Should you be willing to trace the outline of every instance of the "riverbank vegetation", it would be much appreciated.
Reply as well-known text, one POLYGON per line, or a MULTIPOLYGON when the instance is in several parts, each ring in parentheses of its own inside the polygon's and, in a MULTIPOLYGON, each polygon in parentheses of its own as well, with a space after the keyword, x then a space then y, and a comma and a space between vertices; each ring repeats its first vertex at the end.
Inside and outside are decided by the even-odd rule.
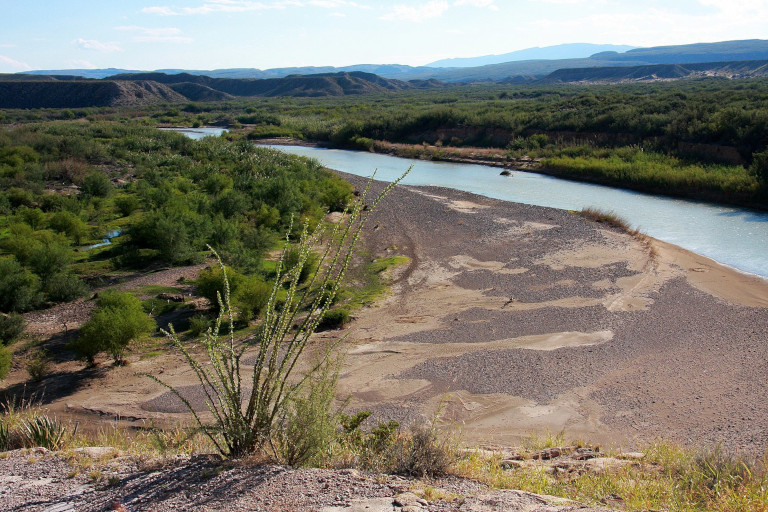
POLYGON ((288 137, 322 142, 338 147, 374 150, 378 141, 411 144, 413 156, 444 159, 441 149, 480 147, 503 151, 503 162, 515 166, 521 157, 531 157, 542 171, 574 179, 593 181, 645 191, 727 202, 765 208, 768 203, 764 154, 768 145, 768 79, 737 80, 703 79, 683 81, 611 85, 465 85, 436 90, 411 91, 340 98, 263 98, 145 108, 18 111, 3 111, 4 122, 28 122, 53 119, 133 119, 146 125, 221 126, 234 130, 232 135, 253 140, 276 137, 288 137))

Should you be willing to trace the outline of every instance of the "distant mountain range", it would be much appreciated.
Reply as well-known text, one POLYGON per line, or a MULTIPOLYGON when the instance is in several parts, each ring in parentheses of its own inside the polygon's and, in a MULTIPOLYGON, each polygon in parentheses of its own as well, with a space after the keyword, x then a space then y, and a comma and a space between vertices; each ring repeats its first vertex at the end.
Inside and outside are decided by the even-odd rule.
POLYGON ((468 58, 454 58, 439 60, 426 65, 429 67, 473 67, 510 62, 530 60, 558 60, 589 57, 595 54, 610 51, 619 53, 634 49, 634 46, 620 45, 603 45, 583 43, 573 43, 544 47, 535 47, 503 54, 468 58))
MULTIPOLYGON (((516 77, 520 80, 531 80, 540 79, 557 70, 575 68, 631 66, 662 64, 683 64, 740 61, 768 59, 768 40, 742 40, 734 41, 631 49, 627 51, 618 51, 622 46, 613 46, 614 50, 603 51, 577 58, 544 58, 543 55, 586 55, 591 47, 596 49, 612 47, 608 45, 573 44, 523 50, 502 55, 441 61, 420 67, 392 64, 364 64, 342 67, 298 67, 261 70, 250 68, 242 68, 211 70, 194 70, 162 69, 155 72, 169 74, 184 73, 215 78, 250 78, 257 79, 280 78, 292 75, 303 75, 362 72, 375 74, 385 78, 403 80, 426 80, 435 79, 447 82, 508 81, 516 77), (465 63, 472 60, 479 61, 510 57, 510 61, 465 67, 465 63), (452 61, 460 61, 452 67, 435 67, 452 61)), ((24 72, 28 75, 76 75, 81 77, 99 79, 127 73, 145 73, 141 71, 109 68, 92 70, 82 69, 36 71, 24 72)))
POLYGON ((336 96, 378 93, 409 89, 443 87, 443 83, 433 80, 409 82, 384 78, 374 74, 358 72, 305 75, 296 75, 283 78, 265 79, 248 79, 214 78, 183 73, 170 75, 156 72, 146 73, 120 74, 106 79, 85 79, 73 80, 71 76, 35 76, 20 80, 20 75, 0 75, 0 108, 79 108, 93 106, 108 106, 141 105, 190 101, 215 101, 241 97, 256 97, 290 96, 301 97, 336 96))
MULTIPOLYGON (((335 68, 285 68, 265 71, 242 69, 203 71, 166 70, 151 72, 120 72, 116 69, 94 70, 75 76, 80 70, 65 70, 0 75, 0 108, 78 108, 92 106, 140 105, 192 101, 217 101, 241 97, 295 96, 300 97, 335 96, 380 93, 410 89, 447 87, 452 83, 496 82, 501 83, 606 83, 672 80, 701 77, 741 78, 768 77, 768 40, 749 40, 633 49, 623 52, 603 51, 585 58, 524 60, 470 67, 414 67, 395 65, 362 65, 357 67, 377 71, 339 71, 335 68), (317 72, 328 69, 334 72, 317 72)), ((531 55, 522 51, 507 55, 531 55)), ((560 48, 563 52, 577 50, 560 48)))

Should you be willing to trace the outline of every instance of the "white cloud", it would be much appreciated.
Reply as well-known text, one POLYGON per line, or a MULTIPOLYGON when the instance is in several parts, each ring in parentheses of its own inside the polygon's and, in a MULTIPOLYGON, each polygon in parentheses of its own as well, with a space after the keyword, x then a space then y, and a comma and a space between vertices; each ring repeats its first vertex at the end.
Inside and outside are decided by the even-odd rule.
POLYGON ((370 9, 369 6, 348 0, 274 0, 270 2, 266 2, 247 0, 208 0, 194 7, 150 6, 140 10, 144 13, 165 16, 188 15, 202 15, 214 13, 232 13, 267 10, 284 9, 291 7, 302 7, 309 6, 330 9, 337 9, 346 7, 364 9, 370 9))
POLYGON ((449 8, 449 4, 445 1, 431 1, 423 5, 416 7, 401 5, 395 5, 390 12, 381 17, 381 19, 390 21, 401 20, 415 22, 420 22, 426 19, 439 17, 449 8))
POLYGON ((118 26, 115 30, 135 32, 137 34, 132 37, 131 41, 143 43, 147 42, 158 43, 156 42, 177 43, 191 43, 194 41, 191 37, 182 36, 182 31, 176 27, 158 28, 148 28, 137 26, 118 26))
POLYGON ((25 63, 0 54, 0 66, 4 68, 9 68, 14 71, 19 70, 25 71, 33 69, 29 65, 25 63))
POLYGON ((97 51, 104 53, 109 53, 118 51, 122 51, 122 48, 113 42, 101 42, 97 40, 91 40, 79 38, 73 42, 82 48, 97 51))
MULTIPOLYGON (((283 9, 293 6, 302 6, 304 3, 297 0, 284 0, 269 2, 268 3, 248 0, 209 0, 196 7, 184 7, 156 6, 143 8, 141 12, 149 14, 155 14, 167 16, 181 15, 209 14, 218 12, 231 13, 255 11, 274 9, 283 9)), ((332 1, 324 2, 317 0, 323 3, 341 4, 343 2, 338 1, 334 2, 332 1)))
POLYGON ((455 0, 454 3, 455 6, 465 6, 481 8, 487 8, 496 11, 500 9, 495 4, 495 0, 455 0))

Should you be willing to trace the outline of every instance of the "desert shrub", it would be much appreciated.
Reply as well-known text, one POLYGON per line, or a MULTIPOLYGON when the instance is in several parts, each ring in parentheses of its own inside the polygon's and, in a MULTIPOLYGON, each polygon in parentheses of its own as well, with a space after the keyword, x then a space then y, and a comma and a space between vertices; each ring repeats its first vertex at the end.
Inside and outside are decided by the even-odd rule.
POLYGON ((49 355, 43 350, 38 350, 28 359, 25 365, 27 371, 30 377, 33 381, 40 381, 49 375, 50 371, 51 363, 49 355))
POLYGON ((299 268, 299 263, 302 257, 299 247, 291 247, 287 252, 284 259, 284 265, 288 272, 290 272, 294 269, 298 269, 298 283, 301 284, 305 283, 311 274, 316 270, 319 258, 314 252, 312 252, 306 256, 306 262, 305 260, 299 268))
POLYGON ((423 478, 444 476, 455 459, 449 444, 449 438, 439 436, 434 424, 424 423, 418 423, 411 426, 409 436, 402 437, 400 441, 400 454, 396 468, 397 473, 423 478))
POLYGON ((138 198, 134 195, 125 194, 127 195, 120 195, 114 198, 114 203, 120 213, 123 217, 127 217, 140 208, 140 202, 138 198))
POLYGON ((189 334, 193 336, 199 336, 203 333, 206 332, 211 325, 211 321, 203 315, 198 314, 192 317, 189 322, 189 334))
POLYGON ((46 220, 46 214, 39 208, 29 208, 25 206, 21 206, 15 211, 16 215, 20 220, 36 230, 42 228, 46 220))
POLYGON ((0 315, 0 345, 9 345, 13 343, 23 334, 26 324, 23 316, 16 313, 11 313, 7 315, 0 315))
POLYGON ((123 356, 130 342, 142 335, 152 331, 155 327, 155 323, 143 310, 141 302, 131 294, 113 291, 104 291, 97 300, 97 306, 90 320, 81 327, 79 337, 70 344, 71 348, 90 365, 95 364, 95 356, 102 352, 107 352, 112 355, 116 364, 124 364, 123 356))
POLYGON ((334 309, 324 313, 318 326, 318 330, 330 330, 339 329, 345 326, 351 320, 349 312, 345 309, 334 309))
POLYGON ((47 224, 54 230, 60 233, 64 233, 74 241, 78 246, 82 241, 88 237, 90 233, 90 229, 86 223, 78 216, 68 211, 58 211, 52 215, 47 224))
POLYGON ((234 295, 246 277, 230 267, 208 267, 201 271, 196 281, 197 289, 197 295, 201 296, 209 300, 214 307, 218 309, 220 297, 222 301, 227 287, 228 287, 230 294, 234 295))
POLYGON ((11 367, 12 359, 12 353, 9 347, 4 345, 0 345, 0 380, 4 379, 9 372, 11 367))
POLYGON ((76 276, 68 272, 59 272, 49 277, 45 284, 44 290, 47 294, 49 300, 53 302, 68 302, 84 295, 88 290, 88 286, 76 276))
POLYGON ((309 378, 288 404, 282 413, 275 431, 274 439, 275 454, 280 462, 293 466, 320 466, 331 457, 338 437, 339 413, 333 410, 339 372, 331 364, 322 364, 321 369, 309 378))
MULTIPOLYGON (((64 238, 60 235, 53 236, 44 236, 41 242, 32 252, 30 256, 29 263, 31 270, 41 278, 44 282, 53 275, 58 273, 68 265, 72 260, 72 251, 64 238)), ((47 232, 48 235, 52 233, 47 232)))
POLYGON ((272 287, 259 276, 253 276, 244 278, 234 294, 234 301, 238 310, 240 321, 248 322, 259 316, 267 305, 271 294, 272 287))
POLYGON ((81 186, 81 190, 86 196, 93 197, 107 197, 111 194, 113 187, 109 179, 105 174, 98 172, 93 172, 85 177, 81 186))
POLYGON ((330 211, 343 211, 353 198, 352 188, 350 184, 344 181, 326 179, 323 183, 323 190, 320 198, 323 205, 330 211))
POLYGON ((340 456, 342 460, 346 457, 351 465, 370 471, 381 472, 391 472, 395 470, 400 452, 401 427, 399 422, 392 420, 388 422, 379 422, 377 426, 365 432, 360 426, 372 415, 371 411, 359 411, 354 416, 340 415, 341 434, 340 438, 341 452, 340 456))
POLYGON ((23 312, 37 307, 42 301, 43 296, 40 291, 39 279, 30 272, 25 269, 14 258, 0 258, 0 311, 7 312, 23 312))

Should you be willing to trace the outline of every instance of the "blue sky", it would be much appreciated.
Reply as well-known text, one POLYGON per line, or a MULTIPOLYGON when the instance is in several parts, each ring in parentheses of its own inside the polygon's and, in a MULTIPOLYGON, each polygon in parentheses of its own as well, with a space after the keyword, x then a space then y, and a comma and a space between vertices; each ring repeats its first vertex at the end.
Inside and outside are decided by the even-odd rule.
POLYGON ((648 46, 742 39, 768 39, 768 0, 419 0, 415 1, 331 0, 0 0, 0 72, 15 72, 34 69, 100 68, 110 67, 146 70, 166 68, 207 69, 242 67, 263 69, 288 66, 390 63, 421 65, 443 58, 476 56, 505 53, 525 48, 570 43, 604 43, 648 46))

